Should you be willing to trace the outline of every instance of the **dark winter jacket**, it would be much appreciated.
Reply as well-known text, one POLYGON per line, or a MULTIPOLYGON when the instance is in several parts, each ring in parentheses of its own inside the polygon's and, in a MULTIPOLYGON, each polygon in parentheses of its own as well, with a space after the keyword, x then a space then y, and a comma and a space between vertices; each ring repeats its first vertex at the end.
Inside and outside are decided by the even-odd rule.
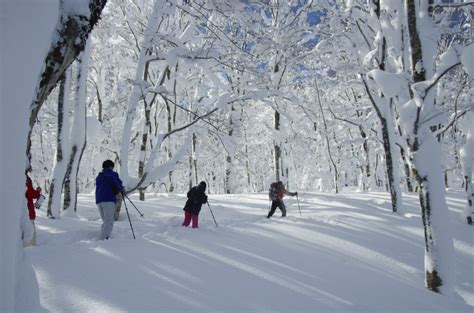
POLYGON ((122 182, 119 177, 119 175, 110 168, 107 168, 100 172, 96 178, 96 203, 107 202, 116 202, 116 194, 123 191, 123 186, 122 182))
POLYGON ((28 176, 26 182, 26 187, 27 189, 25 193, 25 196, 27 200, 27 204, 29 215, 29 219, 31 220, 35 220, 36 214, 34 207, 34 199, 38 199, 39 198, 41 194, 41 190, 40 188, 34 189, 33 186, 31 179, 28 176))
POLYGON ((197 215, 198 215, 201 209, 202 205, 206 203, 207 201, 207 194, 206 196, 205 191, 206 185, 202 183, 197 186, 193 187, 188 191, 187 196, 188 199, 183 210, 192 214, 197 215))

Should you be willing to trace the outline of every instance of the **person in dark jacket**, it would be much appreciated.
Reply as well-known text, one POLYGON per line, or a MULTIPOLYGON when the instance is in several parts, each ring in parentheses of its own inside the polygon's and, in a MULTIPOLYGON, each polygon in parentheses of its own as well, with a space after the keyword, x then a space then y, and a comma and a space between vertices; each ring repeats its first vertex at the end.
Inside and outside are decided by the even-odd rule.
POLYGON ((270 194, 270 200, 272 201, 271 206, 271 208, 266 218, 270 218, 275 212, 277 207, 278 208, 280 209, 282 213, 282 217, 286 217, 286 209, 285 205, 283 201, 283 197, 286 195, 295 196, 299 194, 297 192, 293 192, 293 193, 286 190, 282 181, 278 181, 271 184, 270 191, 269 196, 270 194))
POLYGON ((114 162, 110 160, 105 160, 102 165, 103 170, 98 175, 96 178, 96 190, 95 194, 97 207, 98 206, 100 215, 103 222, 99 239, 102 240, 110 238, 115 220, 114 216, 116 207, 117 194, 124 193, 124 188, 118 174, 113 171, 114 166, 114 162))
POLYGON ((183 209, 185 212, 185 217, 182 226, 187 227, 192 222, 192 228, 198 228, 198 218, 202 205, 207 202, 207 196, 205 193, 206 188, 206 184, 203 180, 198 186, 193 187, 188 191, 187 196, 188 199, 183 209))

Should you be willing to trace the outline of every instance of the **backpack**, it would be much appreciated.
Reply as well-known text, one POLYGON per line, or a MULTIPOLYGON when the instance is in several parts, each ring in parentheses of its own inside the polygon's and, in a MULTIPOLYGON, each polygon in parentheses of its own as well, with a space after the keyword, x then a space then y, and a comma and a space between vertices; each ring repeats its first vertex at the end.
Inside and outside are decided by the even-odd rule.
POLYGON ((269 198, 272 202, 273 201, 277 200, 277 188, 278 190, 277 182, 275 182, 270 185, 269 194, 269 198))

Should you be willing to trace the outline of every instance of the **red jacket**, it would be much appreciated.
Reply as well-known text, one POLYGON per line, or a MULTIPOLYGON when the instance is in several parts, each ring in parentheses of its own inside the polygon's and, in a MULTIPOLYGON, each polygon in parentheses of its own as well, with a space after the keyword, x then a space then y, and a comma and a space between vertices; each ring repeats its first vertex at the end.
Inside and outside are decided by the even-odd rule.
POLYGON ((277 198, 271 201, 278 202, 283 202, 283 197, 286 195, 290 195, 292 196, 296 194, 287 191, 283 185, 279 185, 276 181, 275 183, 272 183, 271 186, 275 191, 275 197, 277 198))
POLYGON ((29 216, 30 220, 35 220, 36 214, 34 207, 34 199, 38 199, 41 194, 41 190, 40 188, 34 189, 33 186, 31 179, 28 176, 26 182, 26 187, 27 189, 25 193, 25 196, 27 200, 27 205, 29 213, 29 216))

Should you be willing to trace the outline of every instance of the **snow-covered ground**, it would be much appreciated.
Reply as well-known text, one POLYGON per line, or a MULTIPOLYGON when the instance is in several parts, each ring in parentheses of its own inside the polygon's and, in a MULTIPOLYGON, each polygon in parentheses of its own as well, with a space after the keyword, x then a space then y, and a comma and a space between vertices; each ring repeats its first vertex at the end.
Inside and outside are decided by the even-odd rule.
POLYGON ((451 211, 455 250, 457 284, 455 297, 448 297, 433 293, 424 288, 423 260, 424 256, 423 232, 416 195, 405 195, 406 213, 402 216, 391 213, 388 193, 359 193, 347 191, 341 194, 303 193, 299 196, 302 217, 295 198, 287 198, 288 217, 281 218, 278 210, 270 221, 265 218, 269 204, 266 194, 224 195, 209 195, 209 201, 219 226, 215 226, 208 207, 204 205, 200 217, 200 229, 181 228, 185 195, 147 195, 147 202, 140 202, 135 195, 130 197, 145 217, 141 218, 131 204, 127 202, 137 240, 133 240, 130 226, 123 207, 121 219, 115 224, 112 241, 97 241, 101 222, 92 195, 80 195, 77 216, 64 216, 56 220, 46 219, 44 209, 40 210, 37 220, 38 246, 26 249, 38 277, 41 304, 45 312, 351 312, 474 312, 474 228, 462 222, 460 213, 464 205, 462 191, 448 191, 448 204, 451 211))

